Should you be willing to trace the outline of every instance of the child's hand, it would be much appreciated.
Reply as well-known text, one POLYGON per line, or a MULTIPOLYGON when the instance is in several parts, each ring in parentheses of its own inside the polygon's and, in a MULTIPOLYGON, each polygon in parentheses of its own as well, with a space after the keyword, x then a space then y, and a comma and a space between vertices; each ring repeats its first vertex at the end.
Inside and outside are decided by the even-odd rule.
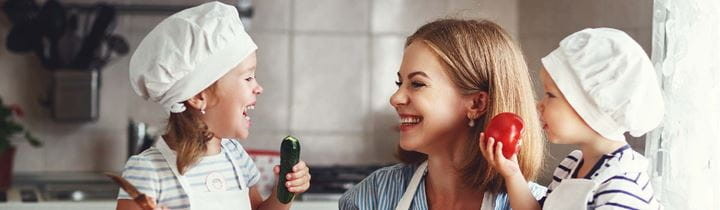
MULTIPOLYGON (((304 161, 300 160, 292 169, 292 172, 287 174, 285 186, 288 188, 288 191, 297 194, 305 192, 309 189, 311 176, 309 172, 309 168, 307 166, 304 161)), ((274 168, 274 172, 277 176, 280 171, 280 166, 276 165, 274 168)))
MULTIPOLYGON (((510 177, 517 174, 521 173, 518 162, 517 157, 517 153, 513 154, 509 160, 505 158, 502 153, 502 142, 498 141, 496 146, 494 138, 490 137, 486 140, 484 132, 480 134, 479 145, 482 154, 489 164, 499 172, 503 177, 510 177), (495 148, 492 146, 495 145, 495 148)), ((519 141, 515 151, 519 151, 522 140, 519 141)))

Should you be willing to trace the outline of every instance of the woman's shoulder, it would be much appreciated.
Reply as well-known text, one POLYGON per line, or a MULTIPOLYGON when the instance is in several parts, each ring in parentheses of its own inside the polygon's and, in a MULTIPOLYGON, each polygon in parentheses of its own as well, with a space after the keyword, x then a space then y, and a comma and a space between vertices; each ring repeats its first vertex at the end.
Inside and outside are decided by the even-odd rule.
POLYGON ((409 181, 409 180, 418 166, 417 164, 411 164, 399 163, 394 165, 383 167, 375 171, 368 176, 365 180, 372 180, 376 182, 383 182, 391 179, 394 183, 404 183, 399 181, 409 181))
POLYGON ((393 201, 398 199, 407 184, 411 178, 413 173, 417 167, 417 164, 407 164, 401 163, 378 169, 350 189, 340 198, 339 205, 340 209, 344 210, 355 209, 374 209, 380 205, 390 205, 393 201))

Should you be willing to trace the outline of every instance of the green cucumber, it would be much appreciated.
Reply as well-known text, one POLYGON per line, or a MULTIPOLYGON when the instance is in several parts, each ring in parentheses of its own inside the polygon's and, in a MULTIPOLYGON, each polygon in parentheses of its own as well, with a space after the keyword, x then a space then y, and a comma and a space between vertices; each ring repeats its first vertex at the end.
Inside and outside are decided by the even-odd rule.
POLYGON ((282 141, 280 150, 281 152, 281 159, 280 172, 277 187, 277 197, 280 202, 286 204, 290 202, 294 198, 294 193, 289 192, 285 184, 287 181, 286 177, 288 173, 292 173, 292 167, 299 162, 300 150, 300 143, 298 139, 292 136, 286 136, 282 141))

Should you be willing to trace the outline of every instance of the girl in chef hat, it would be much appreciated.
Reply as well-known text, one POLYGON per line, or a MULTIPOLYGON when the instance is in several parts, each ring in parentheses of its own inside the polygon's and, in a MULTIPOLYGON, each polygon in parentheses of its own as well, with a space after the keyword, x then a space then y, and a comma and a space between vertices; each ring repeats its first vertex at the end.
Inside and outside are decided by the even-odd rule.
POLYGON ((626 143, 624 133, 638 137, 655 128, 660 122, 665 112, 660 88, 651 62, 641 47, 623 31, 607 28, 580 30, 562 40, 558 48, 542 59, 541 78, 544 84, 544 97, 539 105, 539 109, 548 140, 553 143, 577 145, 580 149, 570 153, 555 170, 546 195, 537 202, 527 189, 526 181, 517 169, 516 158, 507 159, 501 155, 502 143, 490 139, 485 142, 481 140, 480 145, 486 158, 499 170, 505 180, 513 209, 551 209, 555 210, 574 209, 662 209, 654 194, 648 174, 648 161, 626 143))
MULTIPOLYGON (((289 209, 290 205, 279 203, 274 192, 267 200, 263 200, 256 185, 260 177, 259 171, 247 153, 236 139, 245 139, 249 136, 250 118, 247 112, 255 108, 257 94, 261 94, 263 89, 255 78, 257 46, 245 31, 235 8, 219 2, 210 2, 176 13, 159 23, 140 43, 130 61, 130 81, 134 91, 144 98, 161 104, 170 114, 166 133, 159 138, 155 146, 129 159, 122 175, 143 193, 152 197, 157 204, 172 209, 289 209)), ((288 175, 286 185, 290 192, 301 193, 309 188, 310 173, 304 162, 300 161, 288 175)), ((118 197, 118 209, 135 209, 139 208, 122 189, 118 197)))

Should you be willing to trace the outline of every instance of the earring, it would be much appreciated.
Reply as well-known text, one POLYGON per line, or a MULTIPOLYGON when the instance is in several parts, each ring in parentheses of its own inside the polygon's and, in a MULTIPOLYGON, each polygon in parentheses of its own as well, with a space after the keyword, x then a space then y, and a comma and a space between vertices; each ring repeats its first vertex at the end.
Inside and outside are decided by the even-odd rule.
POLYGON ((206 114, 205 107, 206 106, 204 103, 200 111, 202 115, 203 113, 203 115, 206 114))
POLYGON ((476 121, 474 119, 470 119, 470 120, 468 124, 469 127, 474 127, 475 123, 474 121, 476 121))

